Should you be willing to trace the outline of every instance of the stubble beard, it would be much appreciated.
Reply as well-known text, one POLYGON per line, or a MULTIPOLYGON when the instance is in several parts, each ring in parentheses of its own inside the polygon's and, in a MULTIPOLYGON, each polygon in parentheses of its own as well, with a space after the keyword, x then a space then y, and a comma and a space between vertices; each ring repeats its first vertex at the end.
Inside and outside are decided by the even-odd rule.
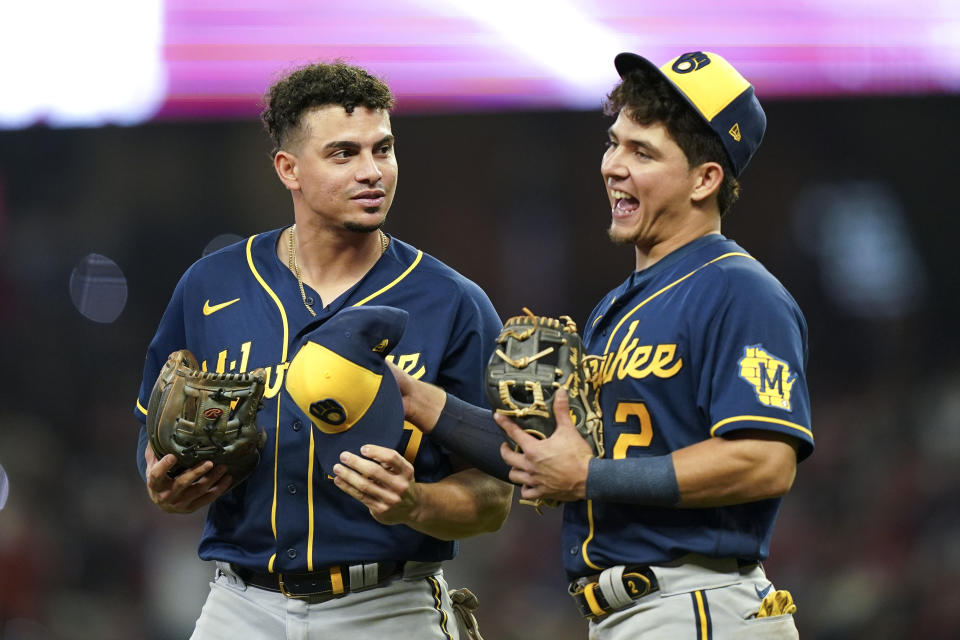
POLYGON ((608 237, 613 244, 618 245, 635 245, 638 238, 638 232, 634 231, 630 231, 625 233, 617 230, 615 226, 612 225, 608 228, 607 233, 608 237))
MULTIPOLYGON (((346 230, 358 233, 372 233, 377 231, 382 228, 386 220, 386 215, 378 223, 372 224, 364 224, 351 221, 344 222, 343 226, 346 230)), ((369 208, 365 209, 365 213, 377 213, 380 208, 369 208)))

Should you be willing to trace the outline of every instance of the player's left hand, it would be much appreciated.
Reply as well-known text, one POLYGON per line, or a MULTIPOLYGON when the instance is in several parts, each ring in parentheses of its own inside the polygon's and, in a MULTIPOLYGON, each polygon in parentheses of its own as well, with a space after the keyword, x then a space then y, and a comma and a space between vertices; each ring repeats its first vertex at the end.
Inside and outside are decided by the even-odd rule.
POLYGON ((570 418, 568 397, 565 390, 559 389, 554 398, 554 412, 557 424, 556 429, 550 437, 542 440, 529 434, 508 417, 498 413, 494 415, 495 421, 518 446, 519 450, 515 451, 506 443, 501 445, 500 453, 504 461, 512 467, 508 477, 513 482, 521 486, 521 497, 526 500, 543 499, 561 501, 572 501, 586 498, 586 482, 589 462, 594 456, 590 446, 578 432, 570 418))
POLYGON ((333 465, 334 482, 337 487, 365 505, 376 520, 383 524, 405 524, 414 521, 419 503, 420 489, 414 478, 414 467, 395 450, 375 445, 364 445, 360 451, 362 456, 345 451, 340 454, 340 464, 333 465))

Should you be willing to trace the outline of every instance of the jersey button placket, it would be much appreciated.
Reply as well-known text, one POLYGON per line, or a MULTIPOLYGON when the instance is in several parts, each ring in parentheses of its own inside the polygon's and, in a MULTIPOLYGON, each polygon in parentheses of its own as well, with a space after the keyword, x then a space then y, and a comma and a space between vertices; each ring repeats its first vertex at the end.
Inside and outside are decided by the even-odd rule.
POLYGON ((294 420, 291 425, 291 428, 296 432, 301 430, 302 426, 302 422, 298 419, 299 420, 294 420))

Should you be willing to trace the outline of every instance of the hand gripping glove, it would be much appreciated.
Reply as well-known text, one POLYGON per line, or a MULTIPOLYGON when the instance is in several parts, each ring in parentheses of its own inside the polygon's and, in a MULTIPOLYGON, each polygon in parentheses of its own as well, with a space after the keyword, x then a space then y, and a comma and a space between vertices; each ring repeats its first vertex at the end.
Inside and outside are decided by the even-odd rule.
POLYGON ((557 389, 564 388, 568 393, 571 420, 580 434, 590 445, 595 455, 602 458, 604 450, 597 367, 587 366, 590 357, 584 358, 581 339, 574 321, 566 315, 559 319, 535 316, 524 307, 525 315, 512 317, 507 320, 497 340, 498 347, 489 360, 485 377, 487 398, 495 410, 510 417, 527 432, 541 439, 549 437, 557 427, 553 411, 553 399, 557 389))
POLYGON ((201 372, 197 360, 189 350, 183 349, 171 354, 159 375, 149 398, 146 426, 150 443, 158 459, 169 453, 176 455, 179 462, 168 473, 172 477, 206 460, 226 466, 236 485, 247 478, 259 462, 259 454, 266 440, 266 432, 256 426, 256 418, 264 391, 265 376, 263 369, 238 374, 201 372))

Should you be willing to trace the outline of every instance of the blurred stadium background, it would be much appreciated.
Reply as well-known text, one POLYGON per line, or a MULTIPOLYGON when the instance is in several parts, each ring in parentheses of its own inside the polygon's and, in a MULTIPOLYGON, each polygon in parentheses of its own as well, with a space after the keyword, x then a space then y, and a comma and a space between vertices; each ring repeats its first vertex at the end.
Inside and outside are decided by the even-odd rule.
MULTIPOLYGON (((767 139, 743 179, 744 194, 723 227, 787 285, 807 315, 811 341, 810 378, 817 452, 803 465, 780 516, 767 573, 799 601, 798 626, 806 640, 953 638, 960 627, 960 374, 956 317, 960 316, 956 152, 960 131, 960 5, 950 0, 810 0, 786 3, 730 0, 699 4, 617 0, 443 1, 89 0, 0 3, 0 341, 7 378, 0 387, 0 640, 172 640, 189 636, 213 570, 195 555, 203 515, 164 515, 149 502, 135 469, 136 424, 132 416, 145 350, 177 278, 193 260, 232 239, 289 223, 291 205, 268 163, 269 144, 258 123, 259 96, 277 73, 305 61, 343 57, 384 77, 399 96, 394 124, 403 179, 386 229, 449 263, 485 288, 504 318, 528 306, 543 315, 569 314, 582 323, 596 300, 632 269, 632 252, 610 248, 605 235, 608 212, 598 167, 608 121, 599 112, 600 99, 616 80, 611 57, 627 49, 661 62, 688 50, 718 51, 751 78, 770 118, 767 139)), ((464 541, 447 579, 479 594, 481 628, 487 640, 583 640, 587 631, 566 595, 559 548, 560 513, 516 506, 502 532, 464 541)))

